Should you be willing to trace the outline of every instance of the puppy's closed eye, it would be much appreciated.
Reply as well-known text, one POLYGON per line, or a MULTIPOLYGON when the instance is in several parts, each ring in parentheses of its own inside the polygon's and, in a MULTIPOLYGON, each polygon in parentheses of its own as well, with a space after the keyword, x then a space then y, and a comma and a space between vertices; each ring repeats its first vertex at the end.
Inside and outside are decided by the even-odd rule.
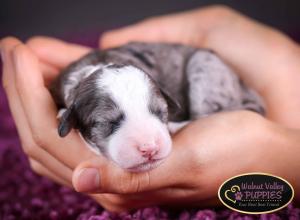
POLYGON ((108 122, 109 123, 110 131, 110 135, 114 133, 118 128, 120 128, 121 123, 125 120, 125 116, 124 114, 120 114, 117 118, 113 119, 108 122))
POLYGON ((166 117, 167 111, 168 110, 164 110, 160 108, 150 108, 150 113, 151 113, 157 117, 164 123, 167 119, 166 117))
MULTIPOLYGON (((92 122, 90 127, 96 129, 101 129, 105 128, 105 132, 104 132, 106 137, 107 137, 113 134, 120 128, 122 123, 125 119, 125 116, 122 112, 121 114, 114 118, 110 119, 106 119, 103 121, 96 121, 92 122)), ((97 132, 93 134, 97 135, 97 132)))

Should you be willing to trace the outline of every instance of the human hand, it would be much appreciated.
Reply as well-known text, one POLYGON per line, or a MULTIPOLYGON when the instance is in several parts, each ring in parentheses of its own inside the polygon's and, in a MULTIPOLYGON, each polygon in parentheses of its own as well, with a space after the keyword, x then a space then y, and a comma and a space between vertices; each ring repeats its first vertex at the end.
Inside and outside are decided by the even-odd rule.
MULTIPOLYGON (((297 191, 299 187, 297 181, 300 177, 291 173, 292 167, 299 168, 298 158, 293 154, 300 151, 295 145, 299 131, 286 129, 256 115, 249 115, 239 112, 222 113, 222 121, 220 114, 206 118, 208 126, 204 126, 204 119, 198 120, 176 135, 173 140, 173 152, 166 164, 146 174, 149 184, 143 180, 143 174, 135 175, 127 175, 112 168, 109 169, 99 161, 87 161, 77 167, 73 176, 73 183, 78 191, 100 192, 105 193, 109 192, 120 193, 116 195, 110 195, 105 199, 100 200, 101 204, 113 210, 119 210, 154 204, 189 204, 205 204, 213 202, 216 195, 217 188, 224 179, 240 173, 255 171, 268 172, 282 176, 292 182, 297 191), (80 171, 86 168, 95 168, 100 176, 100 186, 88 189, 87 182, 81 185, 79 175, 80 171), (289 146, 290 151, 282 153, 282 148, 289 146), (170 176, 177 174, 183 175, 177 179, 170 176), (283 156, 279 163, 278 154, 283 156), (166 179, 162 178, 167 174, 166 179)), ((299 77, 298 71, 299 67, 298 60, 300 56, 299 46, 277 31, 257 23, 227 8, 221 7, 209 7, 209 8, 154 18, 123 29, 106 33, 99 42, 102 48, 114 47, 132 41, 167 42, 181 43, 213 49, 229 64, 233 67, 243 80, 259 92, 265 100, 267 105, 267 117, 287 127, 299 128, 300 117, 299 113, 300 103, 297 96, 300 92, 297 81, 299 77)))
POLYGON ((256 172, 265 172, 283 177, 291 183, 295 190, 295 200, 300 200, 298 193, 300 189, 299 180, 300 176, 293 171, 300 169, 299 157, 300 149, 298 145, 300 138, 299 131, 295 131, 281 127, 274 123, 267 120, 258 114, 246 111, 238 111, 236 112, 219 113, 193 122, 173 137, 173 152, 162 165, 151 171, 140 173, 128 173, 117 167, 106 163, 96 158, 82 163, 75 169, 73 176, 73 184, 76 190, 80 192, 95 193, 95 199, 108 210, 119 212, 152 205, 163 205, 179 207, 188 206, 205 207, 218 205, 217 190, 224 180, 241 173, 256 172), (88 172, 88 178, 86 178, 85 172, 88 172), (98 175, 92 177, 91 173, 98 175))
POLYGON ((299 59, 300 55, 300 49, 298 45, 286 36, 278 31, 254 21, 229 8, 222 6, 212 6, 204 8, 170 15, 162 16, 151 18, 136 24, 117 30, 104 33, 98 44, 103 48, 114 47, 132 41, 161 42, 167 42, 180 43, 212 49, 220 55, 250 87, 252 87, 262 95, 267 105, 267 117, 289 127, 299 128, 300 122, 300 101, 299 97, 300 91, 299 83, 300 79, 299 71, 300 67, 299 59))
MULTIPOLYGON (((84 145, 79 137, 75 132, 63 139, 58 136, 57 131, 56 107, 46 86, 58 73, 59 69, 88 52, 88 48, 61 43, 58 41, 54 41, 55 43, 48 44, 49 47, 41 47, 43 53, 47 54, 47 50, 64 51, 47 60, 53 60, 53 62, 43 62, 42 55, 38 58, 30 49, 15 38, 6 38, 1 41, 0 46, 3 63, 3 85, 7 95, 10 108, 15 121, 23 149, 29 158, 31 166, 36 172, 49 177, 62 184, 71 186, 72 169, 81 161, 94 156, 84 145)), ((39 42, 35 41, 36 45, 39 42)))
MULTIPOLYGON (((196 148, 190 152, 194 152, 202 144, 208 147, 201 148, 204 150, 202 153, 208 150, 215 137, 206 133, 209 138, 205 139, 208 143, 201 142, 197 143, 197 139, 193 139, 195 144, 191 147, 189 147, 179 150, 176 143, 180 140, 181 146, 189 145, 189 135, 193 134, 198 134, 199 131, 195 130, 195 126, 190 129, 191 125, 174 137, 174 151, 169 159, 160 167, 152 171, 155 174, 149 174, 149 178, 151 175, 151 184, 147 185, 146 182, 148 173, 137 175, 123 172, 112 164, 98 160, 93 160, 85 162, 77 167, 73 180, 75 186, 78 191, 84 191, 78 180, 78 173, 81 168, 94 166, 100 172, 100 182, 101 186, 100 193, 93 196, 98 201, 105 207, 111 210, 120 211, 120 210, 129 209, 152 204, 172 204, 174 200, 182 199, 186 201, 186 204, 191 203, 197 205, 200 203, 204 205, 210 204, 214 204, 214 199, 216 191, 213 184, 209 185, 213 180, 214 176, 209 176, 209 168, 215 167, 215 172, 221 172, 215 176, 225 177, 232 175, 224 171, 223 167, 214 166, 215 161, 210 160, 205 164, 206 160, 201 161, 203 157, 195 164, 187 162, 182 165, 178 162, 189 160, 194 154, 188 154, 187 149, 196 148), (197 167, 200 173, 205 174, 204 171, 207 171, 205 176, 210 177, 210 179, 199 179, 195 177, 195 174, 188 171, 191 167, 196 168, 197 167), (174 173, 185 174, 187 176, 179 176, 171 178, 171 176, 175 176, 174 173), (120 194, 108 194, 105 192, 109 192, 122 193, 120 194), (198 165, 199 161, 203 164, 202 169, 198 165), (138 184, 140 187, 137 193, 135 190, 138 184), (202 190, 196 182, 203 185, 202 190), (206 195, 204 192, 214 192, 206 195), (185 135, 180 135, 185 131, 186 131, 185 135), (184 152, 185 157, 181 157, 184 152), (185 187, 180 188, 181 184, 185 187), (105 182, 111 184, 105 185, 105 182), (161 178, 164 176, 169 178, 161 178), (175 193, 174 189, 178 189, 175 193), (118 180, 120 177, 122 181, 118 180), (177 136, 181 137, 176 139, 177 136), (190 180, 194 178, 194 181, 190 180)), ((64 143, 67 147, 58 148, 56 144, 60 142, 52 143, 50 137, 45 145, 39 137, 46 138, 48 130, 44 127, 39 127, 39 136, 34 135, 35 139, 40 141, 30 149, 25 150, 32 155, 35 154, 35 158, 40 159, 34 161, 43 161, 43 163, 35 162, 31 162, 34 169, 43 175, 46 175, 57 181, 70 185, 71 172, 73 167, 81 161, 91 156, 85 150, 82 149, 83 145, 78 143, 69 145, 64 143), (39 144, 43 145, 41 149, 45 149, 46 154, 38 153, 39 144), (73 146, 79 146, 80 152, 77 151, 77 147, 73 151, 73 146), (64 156, 68 154, 72 161, 64 161, 69 159, 64 156), (84 156, 78 159, 78 155, 84 155, 88 154, 88 156, 84 156), (68 170, 63 169, 61 165, 68 168, 68 170), (72 154, 77 154, 77 157, 72 154)), ((78 54, 77 59, 79 56, 76 46, 67 44, 60 44, 59 42, 45 39, 37 39, 29 42, 29 45, 34 52, 38 56, 42 72, 44 72, 45 83, 56 75, 59 69, 64 67, 69 62, 76 59, 75 54, 78 54), (56 54, 58 50, 61 54, 56 54)), ((234 170, 233 174, 240 172, 247 172, 247 170, 255 170, 256 167, 248 161, 248 167, 241 164, 229 163, 235 155, 229 157, 228 154, 221 151, 228 160, 223 162, 228 164, 229 167, 240 167, 242 170, 234 170)), ((273 132, 274 130, 278 132, 284 130, 283 128, 277 129, 276 126, 262 126, 264 124, 269 124, 268 121, 258 116, 257 117, 265 122, 260 125, 265 129, 272 127, 272 131, 262 131, 262 134, 271 133, 274 135, 275 141, 278 134, 273 132)), ((254 128, 255 127, 249 127, 255 120, 253 118, 245 124, 244 130, 250 131, 249 136, 254 128)), ((36 112, 48 106, 51 100, 47 99, 48 101, 43 103, 39 106, 36 106, 36 112)), ((206 159, 214 158, 213 155, 219 155, 219 158, 222 158, 222 154, 218 154, 218 152, 211 152, 206 159)), ((249 137, 252 141, 252 145, 258 147, 263 148, 265 147, 253 142, 256 138, 255 134, 253 137, 249 137)), ((29 130, 17 125, 19 133, 24 133, 25 139, 29 136, 23 132, 19 130, 29 130)), ((15 120, 20 121, 23 117, 17 113, 13 113, 15 120)), ((233 123, 229 118, 227 123, 224 119, 222 123, 230 125, 233 123)), ((19 109, 16 104, 10 104, 12 109, 19 109)), ((220 147, 225 145, 228 137, 221 143, 219 142, 220 147)), ((9 79, 6 88, 11 88, 11 79, 9 79)), ((19 94, 9 93, 12 95, 7 95, 13 98, 19 94)), ((260 170, 267 170, 271 167, 260 167, 260 170)), ((287 156, 286 155, 285 160, 287 157, 290 163, 295 161, 287 156)), ((241 132, 239 129, 235 130, 238 137, 241 132)), ((212 126, 210 131, 212 134, 216 127, 212 126)), ((30 142, 24 146, 32 146, 32 142, 30 142)), ((287 137, 283 138, 283 135, 279 135, 283 140, 288 139, 287 137)), ((246 156, 252 158, 250 151, 248 155, 243 155, 246 156)), ((256 153, 253 150, 253 158, 255 158, 256 153)), ((254 160, 251 162, 256 164, 258 159, 254 160)), ((19 72, 23 72, 23 68, 19 68, 19 72)), ((222 149, 230 150, 230 148, 223 147, 222 149)), ((50 114, 54 115, 56 114, 55 110, 50 114)), ((32 118, 33 116, 30 111, 26 114, 30 114, 32 118)), ((10 71, 7 71, 6 75, 10 75, 10 71)), ((199 120, 196 123, 203 125, 199 120)), ((27 54, 27 59, 32 55, 27 54)), ((87 52, 87 48, 81 55, 87 52)), ((29 105, 26 101, 23 105, 29 105)), ((210 118, 217 117, 217 115, 209 117, 210 118)), ((220 136, 224 138, 224 136, 227 132, 220 136)), ((213 134, 219 136, 218 132, 213 134)), ((274 159, 275 152, 271 158, 274 159)), ((23 94, 22 89, 19 93, 23 94)), ((238 140, 237 145, 241 143, 238 140)), ((53 118, 53 116, 51 120, 57 120, 53 118)), ((235 141, 233 137, 231 141, 235 141)), ((244 142, 242 146, 246 146, 244 142)), ((216 150, 219 148, 211 148, 216 150)), ((296 166, 298 164, 292 164, 292 165, 296 166)), ((100 190, 98 188, 94 192, 100 190)), ((108 40, 109 35, 106 35, 108 40)), ((178 39, 178 42, 183 42, 178 39)), ((239 118, 239 115, 234 116, 239 118)), ((206 126, 204 127, 207 128, 211 126, 206 126)), ((282 132, 285 134, 289 132, 282 132)), ((267 135, 266 138, 271 137, 267 135)), ((243 156, 241 160, 245 159, 243 156)), ((19 54, 20 51, 15 53, 19 54)), ((34 77, 37 78, 38 74, 34 77)), ((39 120, 43 120, 41 117, 39 120)), ((217 179, 215 183, 217 185, 217 179)), ((56 131, 56 126, 54 126, 56 131)), ((283 143, 279 141, 278 143, 283 143)), ((196 161, 191 159, 191 161, 196 161)))

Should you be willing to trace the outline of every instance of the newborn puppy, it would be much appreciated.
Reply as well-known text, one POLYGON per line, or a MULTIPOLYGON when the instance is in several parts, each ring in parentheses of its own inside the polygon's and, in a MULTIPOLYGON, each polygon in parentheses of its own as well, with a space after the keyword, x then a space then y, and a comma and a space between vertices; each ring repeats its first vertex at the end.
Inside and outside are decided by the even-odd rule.
POLYGON ((96 153, 100 153, 113 161, 122 168, 134 172, 145 171, 157 167, 171 152, 172 143, 169 132, 174 133, 189 121, 220 111, 243 109, 248 109, 263 114, 264 110, 260 97, 252 90, 246 87, 231 70, 211 51, 174 44, 150 43, 131 43, 121 47, 100 51, 94 51, 75 62, 65 69, 53 83, 50 90, 57 105, 60 110, 59 116, 60 120, 58 132, 61 137, 66 136, 72 128, 77 129, 90 148, 96 153))

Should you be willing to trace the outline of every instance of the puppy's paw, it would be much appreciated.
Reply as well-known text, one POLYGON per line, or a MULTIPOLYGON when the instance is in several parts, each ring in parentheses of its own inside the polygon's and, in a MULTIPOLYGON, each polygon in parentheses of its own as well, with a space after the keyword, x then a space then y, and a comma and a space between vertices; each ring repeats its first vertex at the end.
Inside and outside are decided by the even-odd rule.
POLYGON ((64 113, 67 109, 65 108, 63 108, 59 110, 57 115, 56 118, 59 119, 61 118, 64 113))

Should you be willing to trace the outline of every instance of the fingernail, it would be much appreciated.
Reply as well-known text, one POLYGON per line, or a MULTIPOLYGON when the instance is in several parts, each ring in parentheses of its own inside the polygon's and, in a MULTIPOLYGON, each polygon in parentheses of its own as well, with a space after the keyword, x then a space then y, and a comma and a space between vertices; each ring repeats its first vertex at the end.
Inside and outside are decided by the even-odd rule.
POLYGON ((75 181, 76 179, 76 190, 80 192, 89 192, 94 191, 99 189, 100 183, 100 176, 98 170, 95 168, 85 168, 77 172, 79 173, 74 175, 76 175, 75 181))

